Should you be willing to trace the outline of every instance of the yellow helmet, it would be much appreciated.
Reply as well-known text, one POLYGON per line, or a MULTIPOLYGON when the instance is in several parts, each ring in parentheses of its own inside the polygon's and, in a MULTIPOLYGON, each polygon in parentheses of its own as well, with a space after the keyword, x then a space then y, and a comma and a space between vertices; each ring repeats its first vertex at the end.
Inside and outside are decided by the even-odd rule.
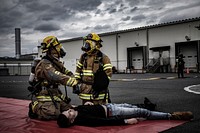
POLYGON ((89 34, 82 39, 86 40, 90 40, 95 41, 100 43, 103 42, 99 36, 100 35, 98 35, 95 33, 91 33, 89 34))
POLYGON ((100 49, 102 46, 101 42, 103 42, 99 36, 100 35, 98 35, 95 33, 91 33, 87 35, 88 36, 83 37, 84 41, 84 43, 81 49, 87 53, 89 54, 94 53, 92 52, 96 50, 100 50, 100 49))
POLYGON ((58 40, 55 36, 46 36, 48 37, 44 38, 42 43, 41 44, 41 48, 43 53, 48 51, 50 48, 54 48, 58 53, 58 54, 60 57, 64 57, 66 53, 64 49, 58 40))
POLYGON ((41 42, 41 46, 42 52, 47 52, 48 51, 50 47, 54 47, 60 44, 58 41, 58 39, 54 36, 46 36, 48 37, 44 38, 42 44, 41 42))

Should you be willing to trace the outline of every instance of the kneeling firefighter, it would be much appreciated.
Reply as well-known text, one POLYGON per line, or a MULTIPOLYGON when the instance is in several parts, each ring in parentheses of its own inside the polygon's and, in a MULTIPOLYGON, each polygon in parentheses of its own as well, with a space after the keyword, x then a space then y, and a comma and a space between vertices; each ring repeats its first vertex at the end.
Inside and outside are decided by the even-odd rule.
POLYGON ((67 109, 71 108, 70 100, 71 99, 67 97, 67 93, 64 96, 59 88, 60 83, 61 84, 65 86, 65 91, 67 92, 66 87, 67 86, 74 87, 72 88, 78 87, 77 82, 72 72, 66 69, 63 64, 60 60, 60 58, 64 57, 66 53, 58 40, 55 36, 49 36, 45 38, 41 44, 41 48, 43 53, 47 53, 46 54, 40 61, 37 60, 35 64, 33 66, 31 72, 31 76, 29 76, 34 78, 29 78, 30 87, 28 87, 28 90, 31 91, 32 97, 32 101, 29 105, 29 117, 32 118, 37 118, 47 120, 56 119, 60 113, 67 109))
POLYGON ((80 84, 80 92, 78 93, 79 97, 82 101, 82 105, 88 101, 92 102, 95 104, 105 104, 109 102, 110 102, 110 100, 108 88, 109 82, 112 75, 112 66, 109 57, 100 51, 100 49, 102 46, 102 41, 100 37, 96 34, 92 33, 87 35, 87 36, 83 38, 84 43, 81 50, 85 52, 81 55, 80 59, 77 64, 75 75, 76 78, 80 84))

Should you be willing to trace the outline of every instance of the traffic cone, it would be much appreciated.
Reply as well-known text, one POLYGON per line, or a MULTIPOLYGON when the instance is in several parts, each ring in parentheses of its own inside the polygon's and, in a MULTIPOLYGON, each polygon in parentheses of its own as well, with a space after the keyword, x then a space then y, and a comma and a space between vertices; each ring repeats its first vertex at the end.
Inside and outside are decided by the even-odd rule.
POLYGON ((186 71, 187 74, 189 74, 189 68, 187 68, 186 71))

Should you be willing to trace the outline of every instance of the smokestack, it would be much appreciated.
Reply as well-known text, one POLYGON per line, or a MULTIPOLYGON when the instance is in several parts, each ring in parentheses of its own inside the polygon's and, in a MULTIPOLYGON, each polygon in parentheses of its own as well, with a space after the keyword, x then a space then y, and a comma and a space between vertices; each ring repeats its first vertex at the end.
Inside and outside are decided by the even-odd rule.
POLYGON ((21 54, 21 41, 20 32, 20 28, 15 28, 15 45, 16 55, 16 59, 19 59, 21 54))

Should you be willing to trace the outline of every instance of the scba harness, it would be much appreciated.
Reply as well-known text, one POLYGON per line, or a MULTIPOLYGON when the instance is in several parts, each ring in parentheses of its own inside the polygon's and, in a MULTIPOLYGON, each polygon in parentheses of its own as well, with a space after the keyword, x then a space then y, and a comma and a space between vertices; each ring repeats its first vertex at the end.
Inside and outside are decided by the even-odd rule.
MULTIPOLYGON (((81 75, 81 79, 82 83, 84 83, 88 85, 92 85, 92 97, 91 94, 79 94, 79 97, 82 99, 89 100, 93 100, 108 99, 110 103, 111 102, 109 96, 108 85, 109 87, 109 79, 106 73, 104 68, 107 66, 103 64, 103 60, 104 54, 100 51, 98 51, 97 55, 94 60, 94 63, 99 64, 99 68, 98 69, 94 74, 91 70, 91 75, 95 76, 94 77, 94 79, 93 83, 92 83, 85 81, 82 80, 82 76, 90 75, 89 74, 89 70, 83 70, 83 72, 79 75, 81 75), (100 94, 102 93, 100 92, 106 92, 104 93, 100 94)), ((87 64, 88 54, 86 53, 84 53, 81 59, 81 63, 82 61, 83 63, 84 68, 87 68, 87 64)))

